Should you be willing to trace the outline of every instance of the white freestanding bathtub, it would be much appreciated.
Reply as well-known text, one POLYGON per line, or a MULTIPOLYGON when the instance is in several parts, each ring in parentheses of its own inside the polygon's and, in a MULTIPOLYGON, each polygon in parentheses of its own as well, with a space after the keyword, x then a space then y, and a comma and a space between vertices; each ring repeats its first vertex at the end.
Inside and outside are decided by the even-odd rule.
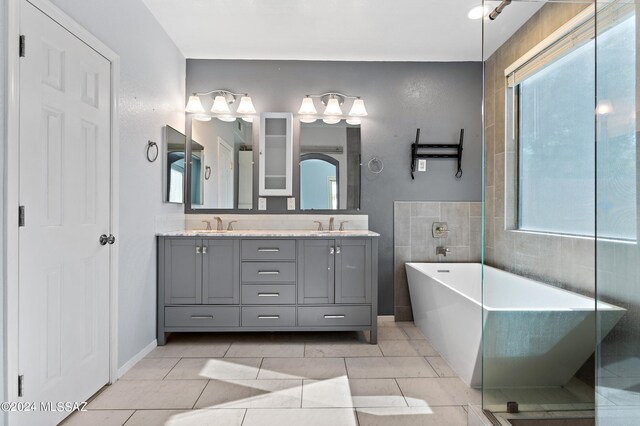
MULTIPOLYGON (((483 374, 482 325, 484 323, 484 388, 564 386, 595 350, 595 300, 584 296, 490 267, 472 263, 406 263, 406 269, 415 324, 441 355, 467 384, 473 387, 481 387, 483 374), (482 279, 484 272, 484 302, 482 279)), ((627 310, 599 301, 597 307, 600 322, 601 339, 607 334, 627 310)))

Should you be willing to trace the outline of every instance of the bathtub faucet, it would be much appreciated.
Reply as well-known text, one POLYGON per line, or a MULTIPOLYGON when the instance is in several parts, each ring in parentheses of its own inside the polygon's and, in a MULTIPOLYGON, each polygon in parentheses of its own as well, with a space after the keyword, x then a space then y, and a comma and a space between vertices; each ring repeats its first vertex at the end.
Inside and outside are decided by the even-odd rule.
POLYGON ((441 255, 446 257, 448 252, 449 253, 451 252, 450 248, 441 246, 437 246, 439 247, 436 247, 436 254, 437 256, 441 255))

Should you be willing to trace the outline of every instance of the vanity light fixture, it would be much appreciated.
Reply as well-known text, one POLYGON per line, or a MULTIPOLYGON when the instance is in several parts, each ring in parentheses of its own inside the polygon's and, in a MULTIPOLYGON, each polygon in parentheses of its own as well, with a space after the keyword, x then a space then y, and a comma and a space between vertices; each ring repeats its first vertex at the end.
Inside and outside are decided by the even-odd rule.
POLYGON ((357 125, 361 123, 360 117, 368 116, 365 106, 364 100, 357 96, 353 96, 335 92, 331 92, 318 95, 305 95, 299 110, 300 120, 303 123, 313 123, 320 117, 326 124, 336 124, 345 118, 348 124, 357 125), (354 99, 353 103, 347 117, 344 117, 341 107, 347 99, 354 99), (319 117, 314 103, 313 98, 319 98, 325 107, 323 114, 319 117))
POLYGON ((206 113, 201 101, 201 96, 211 95, 214 99, 211 111, 214 117, 226 122, 231 122, 235 120, 237 116, 248 122, 253 122, 253 116, 256 112, 250 96, 246 93, 236 93, 223 89, 218 89, 210 91, 193 93, 190 97, 184 112, 195 114, 193 118, 202 121, 207 121, 211 120, 212 116, 206 113), (235 115, 228 106, 235 102, 239 96, 240 100, 235 115))

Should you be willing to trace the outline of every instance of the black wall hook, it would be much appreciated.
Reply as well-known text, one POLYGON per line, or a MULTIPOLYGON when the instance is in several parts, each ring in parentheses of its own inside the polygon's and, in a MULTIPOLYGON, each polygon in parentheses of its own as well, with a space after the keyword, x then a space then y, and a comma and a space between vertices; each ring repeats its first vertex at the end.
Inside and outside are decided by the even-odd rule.
POLYGON ((411 144, 411 176, 412 180, 415 179, 414 174, 418 159, 437 158, 457 158, 457 170, 455 177, 459 179, 462 175, 462 165, 461 165, 464 135, 464 129, 460 129, 460 139, 458 144, 419 144, 420 132, 419 127, 417 130, 415 142, 411 144), (430 152, 418 152, 421 150, 425 150, 430 151, 436 149, 447 149, 451 150, 454 149, 458 152, 455 154, 451 153, 441 154, 430 152))

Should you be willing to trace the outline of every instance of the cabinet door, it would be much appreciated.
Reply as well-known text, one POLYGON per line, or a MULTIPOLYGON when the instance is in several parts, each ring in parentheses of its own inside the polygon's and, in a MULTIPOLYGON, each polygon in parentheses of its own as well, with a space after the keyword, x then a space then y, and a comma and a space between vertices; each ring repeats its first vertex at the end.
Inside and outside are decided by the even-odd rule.
POLYGON ((198 304, 202 302, 202 255, 199 253, 201 249, 201 240, 195 239, 180 238, 178 239, 165 239, 164 277, 165 285, 165 304, 198 304))
POLYGON ((335 290, 335 303, 371 303, 371 241, 368 239, 344 239, 336 241, 335 290))
POLYGON ((202 246, 206 249, 206 253, 203 253, 203 275, 202 298, 204 304, 239 304, 240 298, 240 244, 239 240, 216 239, 205 239, 202 246))
POLYGON ((289 113, 261 113, 259 152, 259 196, 292 196, 292 160, 293 138, 293 115, 289 113))
POLYGON ((300 240, 298 244, 298 303, 305 304, 334 303, 334 251, 335 249, 334 240, 300 240))

